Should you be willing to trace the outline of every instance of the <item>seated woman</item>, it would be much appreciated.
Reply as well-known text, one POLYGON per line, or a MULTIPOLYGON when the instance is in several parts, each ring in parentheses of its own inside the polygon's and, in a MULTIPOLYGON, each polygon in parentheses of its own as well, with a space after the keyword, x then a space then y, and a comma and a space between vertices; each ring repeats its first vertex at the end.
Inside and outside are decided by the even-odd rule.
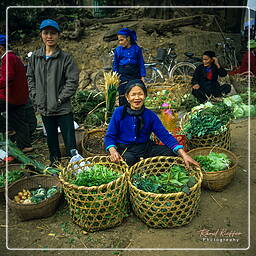
POLYGON ((175 156, 180 155, 188 168, 190 163, 199 166, 199 164, 195 161, 183 150, 183 146, 179 144, 177 140, 167 131, 155 113, 144 107, 144 102, 147 95, 147 90, 143 82, 139 78, 128 82, 126 89, 125 96, 129 104, 127 105, 116 108, 113 114, 104 140, 106 148, 109 152, 111 161, 117 162, 123 158, 127 163, 130 166, 139 161, 141 157, 145 158, 157 156, 175 156), (158 145, 149 139, 152 132, 165 144, 163 145, 158 145))
POLYGON ((220 85, 218 81, 218 77, 224 77, 228 74, 225 69, 221 67, 215 54, 213 51, 205 51, 203 54, 203 64, 199 65, 196 69, 193 75, 192 82, 192 95, 194 95, 201 104, 207 101, 208 97, 212 96, 216 97, 220 97, 224 94, 230 93, 231 89, 231 85, 227 84, 220 85))

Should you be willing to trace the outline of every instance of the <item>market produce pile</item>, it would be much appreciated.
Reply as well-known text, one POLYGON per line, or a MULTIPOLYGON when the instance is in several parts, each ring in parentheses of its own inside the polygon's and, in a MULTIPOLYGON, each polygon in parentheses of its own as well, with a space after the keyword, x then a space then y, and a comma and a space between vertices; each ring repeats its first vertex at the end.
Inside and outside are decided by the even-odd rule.
POLYGON ((145 174, 138 173, 133 175, 133 185, 142 190, 146 192, 159 193, 164 193, 162 194, 171 193, 184 192, 188 194, 190 193, 190 190, 188 190, 196 184, 196 180, 194 176, 190 176, 189 174, 184 167, 176 165, 174 165, 166 172, 158 176, 156 175, 145 176, 147 175, 145 174))
POLYGON ((225 97, 223 100, 224 104, 232 108, 233 114, 235 119, 241 118, 244 117, 248 117, 250 112, 250 116, 256 116, 256 92, 250 92, 250 94, 248 93, 243 93, 239 95, 234 95, 229 97, 225 97), (250 103, 249 105, 249 101, 250 99, 250 103))
POLYGON ((206 172, 211 172, 222 171, 229 168, 231 164, 231 161, 225 153, 221 153, 211 152, 207 155, 200 155, 193 157, 197 162, 199 162, 201 169, 206 172))
POLYGON ((28 190, 24 189, 17 194, 14 198, 14 200, 16 203, 27 204, 37 204, 42 202, 42 201, 47 199, 53 196, 58 190, 59 189, 55 186, 50 187, 52 188, 48 188, 40 187, 36 189, 28 190))
POLYGON ((72 184, 79 186, 91 187, 92 186, 99 186, 103 184, 106 184, 114 180, 115 180, 121 176, 122 175, 110 169, 103 165, 97 164, 93 165, 95 166, 89 167, 84 167, 84 169, 76 173, 69 181, 72 184))
MULTIPOLYGON (((8 172, 8 184, 10 184, 16 181, 24 176, 24 172, 21 170, 14 170, 10 172, 8 172)), ((0 174, 0 188, 5 186, 6 182, 6 174, 5 172, 0 174)))
POLYGON ((183 126, 183 130, 188 138, 190 138, 193 136, 199 137, 210 134, 216 135, 224 132, 227 128, 226 126, 233 117, 232 108, 221 102, 214 104, 207 102, 208 103, 194 107, 191 112, 189 112, 183 126))

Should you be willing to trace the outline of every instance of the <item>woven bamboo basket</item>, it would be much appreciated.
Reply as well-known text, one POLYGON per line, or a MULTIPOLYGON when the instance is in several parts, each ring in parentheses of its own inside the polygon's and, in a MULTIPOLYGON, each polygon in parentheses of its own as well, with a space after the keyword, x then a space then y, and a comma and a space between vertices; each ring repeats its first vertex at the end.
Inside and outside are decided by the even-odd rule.
POLYGON ((184 166, 184 162, 179 157, 165 157, 162 156, 158 157, 154 157, 145 159, 137 163, 130 168, 128 182, 130 195, 130 199, 133 210, 138 217, 140 219, 150 227, 157 228, 168 228, 179 227, 190 223, 198 208, 201 192, 202 172, 198 169, 191 169, 190 173, 196 177, 196 184, 191 188, 189 195, 183 192, 164 194, 160 194, 142 191, 133 185, 133 180, 132 176, 137 173, 142 173, 146 175, 157 175, 166 172, 174 165, 179 165, 184 166))
POLYGON ((122 223, 123 219, 127 216, 128 203, 127 196, 127 175, 128 165, 123 161, 116 163, 110 162, 109 158, 105 156, 97 156, 95 157, 89 157, 76 162, 70 163, 67 168, 60 173, 60 180, 67 200, 69 205, 69 212, 74 222, 88 231, 93 231, 102 230, 116 226, 122 223), (86 187, 84 186, 77 186, 68 182, 79 169, 95 165, 96 164, 103 165, 121 174, 122 174, 119 178, 107 184, 103 184, 99 186, 86 187))
POLYGON ((197 137, 199 136, 191 136, 191 137, 187 135, 183 128, 185 123, 188 119, 187 115, 184 115, 180 122, 180 126, 182 131, 186 136, 187 140, 187 144, 188 150, 191 150, 196 148, 205 147, 215 147, 215 146, 229 150, 230 150, 231 146, 231 135, 230 122, 227 123, 225 127, 226 128, 224 131, 217 134, 208 134, 203 136, 197 137))
MULTIPOLYGON (((11 172, 16 170, 20 170, 24 171, 24 176, 23 174, 21 178, 23 178, 25 176, 29 175, 29 173, 27 173, 23 166, 19 164, 9 164, 7 168, 8 168, 8 172, 11 172)), ((5 198, 5 185, 4 187, 0 187, 0 201, 3 201, 5 198)), ((6 167, 5 165, 1 167, 0 168, 0 174, 4 174, 2 173, 6 172, 6 167)), ((8 184, 9 187, 12 184, 8 184)))
POLYGON ((59 204, 61 197, 61 192, 59 179, 55 176, 43 175, 35 175, 33 176, 24 178, 17 181, 10 185, 8 189, 8 205, 22 221, 33 219, 36 219, 48 217, 54 214, 59 204), (49 188, 56 185, 59 189, 53 196, 49 198, 44 200, 40 203, 36 204, 24 204, 16 203, 13 199, 18 193, 24 189, 29 190, 37 189, 40 185, 45 188, 49 188))
POLYGON ((104 148, 104 137, 106 133, 106 129, 104 128, 97 128, 99 129, 95 129, 87 131, 84 134, 81 145, 82 147, 82 153, 84 157, 92 157, 98 155, 107 155, 107 153, 104 148))
POLYGON ((231 167, 227 169, 222 171, 212 172, 207 172, 203 171, 203 176, 202 187, 214 191, 222 191, 226 186, 230 184, 234 177, 234 176, 238 162, 238 160, 237 156, 233 153, 223 148, 215 147, 204 147, 200 148, 197 148, 192 150, 187 153, 192 157, 200 155, 207 155, 211 152, 222 153, 226 154, 231 161, 231 167))

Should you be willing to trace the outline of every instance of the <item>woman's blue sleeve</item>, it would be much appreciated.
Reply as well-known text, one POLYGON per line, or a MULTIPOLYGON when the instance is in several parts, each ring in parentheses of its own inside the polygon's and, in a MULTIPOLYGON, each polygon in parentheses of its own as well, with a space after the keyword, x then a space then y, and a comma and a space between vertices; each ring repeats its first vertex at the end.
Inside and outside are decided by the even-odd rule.
POLYGON ((119 72, 119 59, 117 47, 114 51, 114 53, 113 66, 112 67, 113 71, 119 72))

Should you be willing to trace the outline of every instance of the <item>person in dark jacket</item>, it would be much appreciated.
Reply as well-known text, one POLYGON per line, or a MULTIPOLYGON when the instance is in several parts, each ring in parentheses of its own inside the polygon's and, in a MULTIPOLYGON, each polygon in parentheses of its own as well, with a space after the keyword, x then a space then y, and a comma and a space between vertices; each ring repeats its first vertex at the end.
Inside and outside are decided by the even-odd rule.
POLYGON ((47 20, 43 20, 40 26, 41 36, 44 46, 33 53, 28 64, 27 72, 30 92, 30 96, 36 110, 41 114, 43 123, 47 134, 47 142, 50 154, 50 161, 52 165, 61 158, 58 136, 58 127, 60 127, 66 150, 67 155, 71 157, 71 150, 76 148, 75 130, 71 105, 71 97, 75 92, 78 86, 79 73, 78 68, 70 54, 64 52, 59 48, 58 44, 60 33, 59 25, 54 20, 48 19, 47 20))
POLYGON ((119 93, 119 106, 124 105, 127 103, 125 96, 124 96, 127 83, 131 80, 136 79, 141 79, 144 83, 144 79, 146 75, 146 72, 144 64, 144 60, 141 47, 138 46, 136 42, 137 40, 136 32, 127 28, 123 28, 117 32, 118 39, 120 46, 117 47, 114 52, 113 71, 116 71, 120 76, 121 83, 118 89, 119 93))
POLYGON ((139 161, 141 157, 146 158, 156 156, 175 156, 180 155, 184 160, 187 167, 192 164, 199 166, 197 162, 192 159, 183 149, 183 146, 179 144, 177 140, 167 131, 156 114, 144 106, 144 102, 147 95, 147 90, 144 84, 141 80, 138 79, 128 82, 125 95, 129 105, 121 106, 116 108, 113 114, 104 139, 106 150, 109 151, 111 161, 117 162, 123 158, 127 163, 130 166, 139 161), (165 144, 163 145, 158 145, 149 139, 152 132, 165 144))
POLYGON ((30 137, 29 130, 29 126, 26 120, 26 114, 25 107, 28 102, 29 97, 28 92, 28 86, 25 68, 20 58, 14 54, 14 52, 10 50, 6 51, 6 35, 0 35, 0 55, 2 59, 2 62, 0 74, 0 112, 6 112, 6 100, 8 105, 8 126, 12 128, 16 133, 16 143, 18 148, 25 152, 29 152, 33 150, 30 137), (7 97, 7 93, 6 82, 8 86, 8 99, 7 97), (8 71, 8 81, 5 79, 8 71))
POLYGON ((192 93, 197 99, 201 103, 205 103, 210 96, 216 97, 220 97, 224 94, 230 93, 231 89, 231 85, 227 84, 220 85, 218 81, 218 77, 225 77, 227 74, 226 70, 220 65, 216 56, 213 51, 205 51, 203 54, 203 64, 199 65, 196 69, 193 75, 192 82, 192 93))

